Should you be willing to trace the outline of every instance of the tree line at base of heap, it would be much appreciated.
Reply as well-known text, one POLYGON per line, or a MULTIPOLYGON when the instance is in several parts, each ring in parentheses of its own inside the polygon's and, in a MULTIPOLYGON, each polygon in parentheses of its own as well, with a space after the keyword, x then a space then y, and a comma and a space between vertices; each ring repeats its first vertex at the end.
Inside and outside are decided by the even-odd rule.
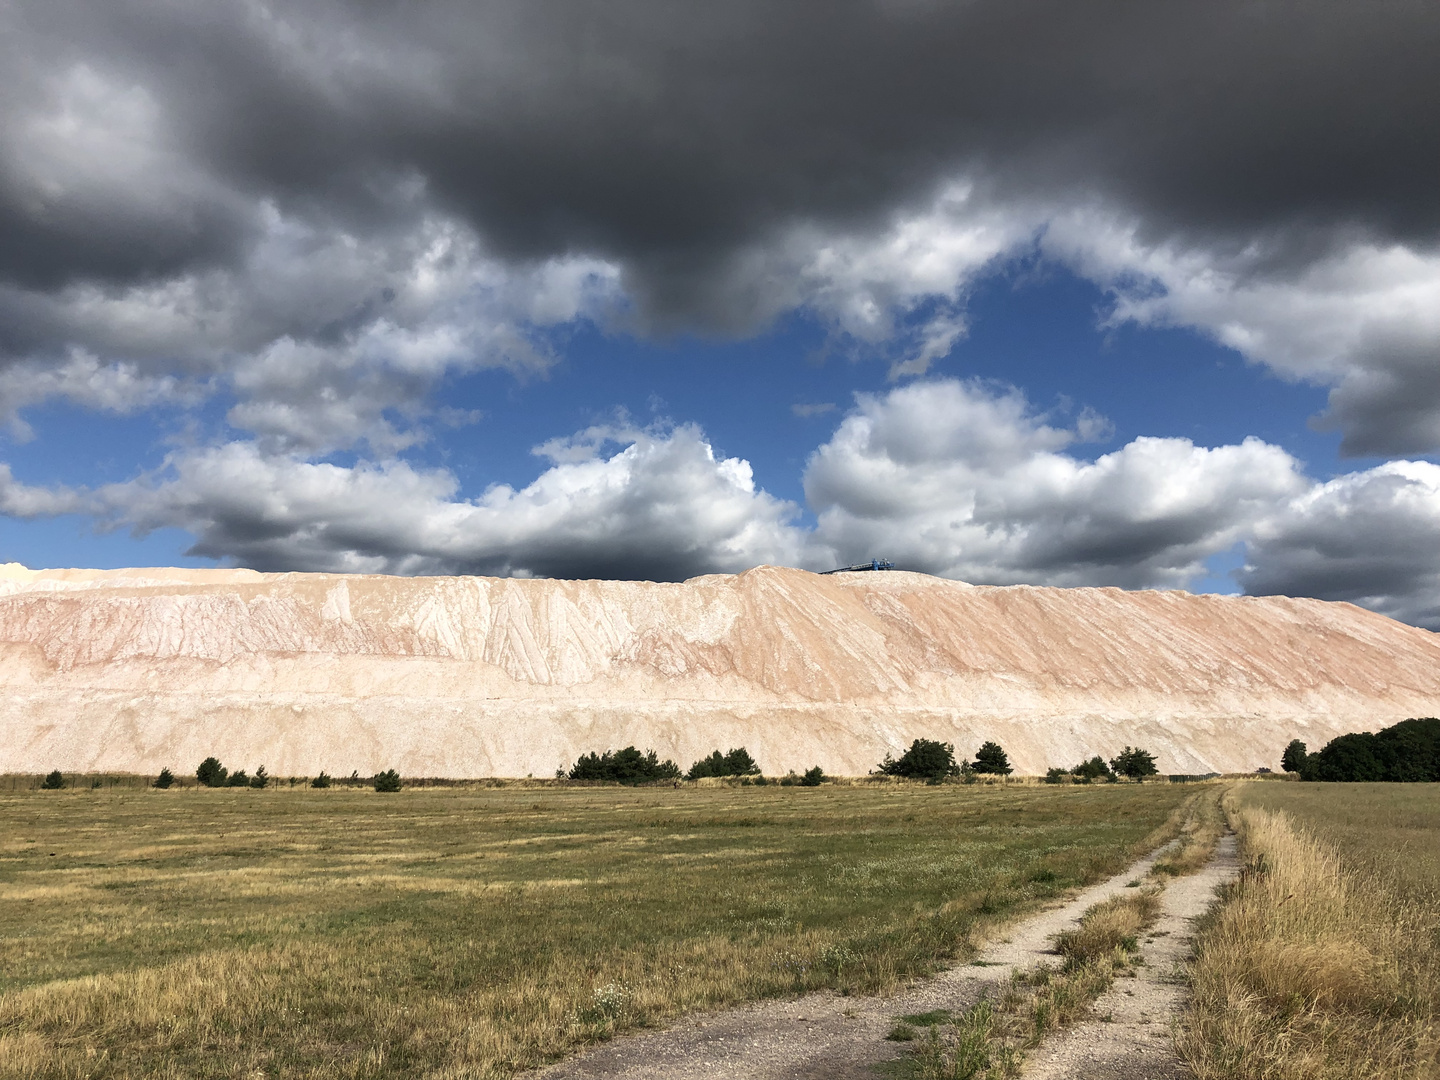
MULTIPOLYGON (((1281 768, 1305 781, 1392 782, 1440 782, 1440 718, 1409 719, 1374 733, 1365 732, 1341 735, 1313 754, 1300 739, 1292 740, 1282 755, 1281 768)), ((693 763, 686 773, 671 759, 661 760, 655 751, 630 747, 583 754, 571 769, 556 771, 556 779, 636 785, 724 777, 755 785, 817 786, 827 779, 820 766, 775 780, 767 779, 745 747, 717 750, 693 763)), ((954 777, 969 781, 981 775, 1006 776, 1013 772, 1004 748, 992 741, 983 742, 972 761, 957 761, 953 744, 917 738, 898 759, 888 754, 871 773, 938 783, 954 777)), ((1108 762, 1098 754, 1069 769, 1049 768, 1044 778, 1047 783, 1115 782, 1121 776, 1138 781, 1158 774, 1154 756, 1144 749, 1127 746, 1108 762)), ((195 770, 198 783, 203 787, 264 789, 273 781, 262 764, 252 776, 242 769, 231 772, 212 755, 195 770)), ((314 788, 372 785, 377 792, 401 791, 402 779, 393 768, 364 779, 356 772, 339 781, 322 772, 307 781, 289 778, 290 787, 302 781, 314 788)), ((44 790, 64 788, 64 774, 55 769, 39 785, 44 790)), ((152 783, 155 788, 167 789, 178 781, 167 766, 152 783)))
POLYGON ((1281 763, 1284 772, 1297 773, 1302 781, 1333 782, 1440 782, 1440 718, 1416 718, 1405 720, 1374 733, 1365 732, 1342 735, 1330 741, 1319 752, 1309 753, 1305 743, 1298 739, 1292 740, 1285 749, 1281 763))
MULTIPOLYGON (((827 778, 818 765, 801 775, 793 772, 775 782, 766 778, 744 746, 723 753, 718 749, 696 761, 686 773, 671 759, 661 760, 653 749, 643 752, 631 745, 619 751, 591 752, 581 756, 570 770, 557 770, 556 779, 629 784, 677 782, 681 779, 727 778, 758 786, 776 782, 782 785, 817 786, 827 778)), ((898 759, 888 753, 871 774, 939 783, 952 777, 967 781, 979 776, 1006 776, 1014 772, 1004 748, 994 741, 983 742, 972 761, 957 761, 954 744, 917 738, 898 759)), ((1072 770, 1051 769, 1046 781, 1057 782, 1073 777, 1078 782, 1089 782, 1096 776, 1114 781, 1119 774, 1138 780, 1157 773, 1154 756, 1143 750, 1127 746, 1108 766, 1099 755, 1072 770)))
MULTIPOLYGON (((731 779, 758 786, 774 783, 784 786, 817 786, 829 779, 819 765, 773 780, 764 776, 758 764, 745 747, 717 750, 693 763, 686 773, 671 759, 661 760, 655 750, 641 751, 632 745, 620 750, 584 753, 569 770, 557 769, 555 779, 635 785, 710 778, 731 779)), ((917 738, 898 760, 888 753, 871 774, 938 782, 955 777, 967 781, 983 775, 1009 776, 1013 771, 1004 748, 992 741, 983 742, 972 761, 957 761, 953 744, 917 738)), ((1050 769, 1046 782, 1060 782, 1067 778, 1086 783, 1098 777, 1114 781, 1117 773, 1139 779, 1156 772, 1153 755, 1128 747, 1108 766, 1099 755, 1069 771, 1050 769)), ((265 789, 273 781, 262 764, 252 776, 242 769, 230 772, 215 756, 207 757, 194 771, 199 787, 265 789)), ((339 781, 322 771, 312 779, 289 777, 289 787, 302 782, 322 790, 335 784, 350 787, 372 785, 377 792, 401 791, 402 779, 393 768, 362 779, 357 772, 339 781)), ((177 782, 175 774, 166 766, 151 784, 158 789, 168 789, 177 782)), ((41 789, 58 789, 64 786, 64 775, 56 769, 41 782, 41 789)))

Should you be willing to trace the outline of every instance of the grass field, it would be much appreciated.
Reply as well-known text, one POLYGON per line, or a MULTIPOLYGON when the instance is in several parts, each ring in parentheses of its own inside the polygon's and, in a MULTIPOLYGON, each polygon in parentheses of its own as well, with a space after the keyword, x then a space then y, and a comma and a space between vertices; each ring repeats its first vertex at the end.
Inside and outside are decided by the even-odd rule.
POLYGON ((1193 1012, 1180 1043, 1200 1080, 1409 1080, 1440 1075, 1440 784, 1238 784, 1228 804, 1241 836, 1246 865, 1244 876, 1199 939, 1193 1012))
POLYGON ((1150 785, 620 789, 566 787, 404 791, 390 796, 362 790, 75 790, 0 794, 0 1076, 452 1077, 506 1075, 625 1028, 660 1022, 678 1012, 823 986, 872 992, 966 952, 992 926, 1071 886, 1115 872, 1166 828, 1190 790, 1180 785, 1150 785))

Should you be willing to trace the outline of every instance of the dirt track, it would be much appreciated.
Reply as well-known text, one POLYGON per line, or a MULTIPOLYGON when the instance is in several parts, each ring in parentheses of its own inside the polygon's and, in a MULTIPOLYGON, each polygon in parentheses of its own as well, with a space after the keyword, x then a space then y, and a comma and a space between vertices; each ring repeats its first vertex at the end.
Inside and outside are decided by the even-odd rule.
MULTIPOLYGON (((885 998, 854 998, 825 993, 687 1018, 669 1030, 621 1038, 533 1075, 539 1080, 687 1080, 702 1078, 874 1080, 874 1065, 900 1056, 901 1047, 885 1039, 897 1016, 939 1009, 961 1012, 1006 981, 1014 969, 1059 962, 1049 945, 1055 934, 1076 924, 1083 911, 1117 893, 1149 870, 1156 858, 1154 853, 1107 881, 1086 890, 1067 903, 1024 920, 1012 928, 1009 937, 982 952, 975 960, 885 998)), ((1226 837, 1213 863, 1200 873, 1168 883, 1161 920, 1142 944, 1143 965, 1135 979, 1123 979, 1096 1004, 1096 1017, 1111 1016, 1052 1037, 1029 1055, 1025 1076, 1057 1080, 1163 1080, 1189 1075, 1171 1050, 1169 1019, 1182 1000, 1183 988, 1175 975, 1188 953, 1191 921, 1207 908, 1218 886, 1235 872, 1234 839, 1226 837)))

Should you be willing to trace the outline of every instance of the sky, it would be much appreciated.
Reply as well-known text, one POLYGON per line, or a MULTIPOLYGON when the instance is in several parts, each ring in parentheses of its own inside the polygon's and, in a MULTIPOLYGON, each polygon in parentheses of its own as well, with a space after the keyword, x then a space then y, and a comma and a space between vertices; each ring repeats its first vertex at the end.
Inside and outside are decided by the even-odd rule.
POLYGON ((371 0, 181 5, 163 0, 18 0, 0 7, 0 559, 33 566, 237 565, 263 570, 679 579, 773 564, 820 570, 872 558, 973 583, 1158 588, 1343 599, 1432 630, 1440 624, 1440 13, 1424 0, 1076 4, 1052 0, 808 0, 703 4, 656 0, 371 0))

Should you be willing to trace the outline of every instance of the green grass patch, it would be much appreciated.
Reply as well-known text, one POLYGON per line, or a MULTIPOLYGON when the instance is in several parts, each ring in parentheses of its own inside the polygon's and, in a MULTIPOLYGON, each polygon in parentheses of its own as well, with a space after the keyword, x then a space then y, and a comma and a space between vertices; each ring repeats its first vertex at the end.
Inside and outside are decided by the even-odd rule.
POLYGON ((395 793, 271 784, 267 789, 0 791, 0 1076, 124 1077, 508 1075, 627 1029, 660 1023, 687 1011, 827 987, 852 994, 881 991, 970 952, 991 925, 1034 909, 1062 887, 1113 874, 1138 854, 1187 796, 1178 786, 939 786, 477 789, 411 788, 395 793))

